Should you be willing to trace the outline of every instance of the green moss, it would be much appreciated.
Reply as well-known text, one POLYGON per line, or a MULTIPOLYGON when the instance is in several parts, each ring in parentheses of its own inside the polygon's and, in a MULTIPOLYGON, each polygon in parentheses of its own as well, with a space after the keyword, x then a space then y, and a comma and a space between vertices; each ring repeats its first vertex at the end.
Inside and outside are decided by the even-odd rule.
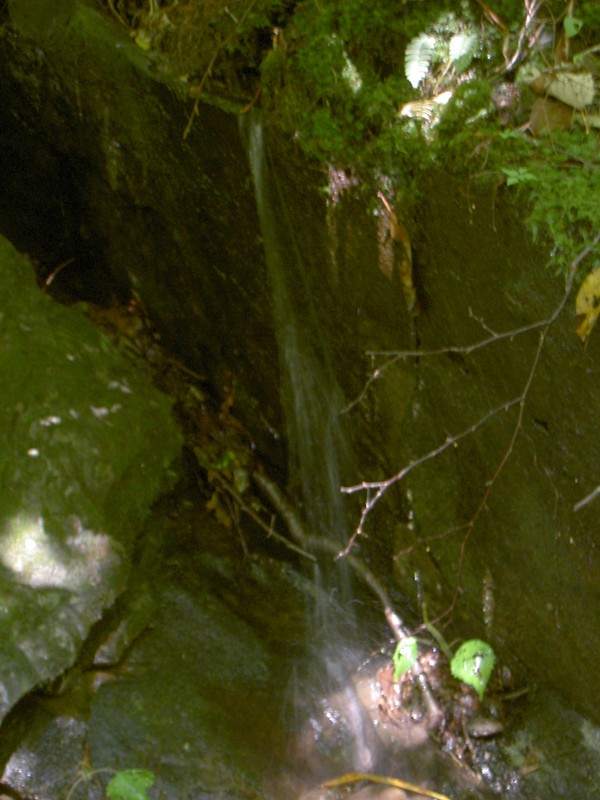
MULTIPOLYGON (((600 208, 596 134, 581 129, 555 133, 547 140, 537 140, 517 128, 527 120, 527 111, 512 110, 502 121, 494 106, 495 92, 517 90, 502 73, 506 31, 498 24, 486 23, 480 8, 441 1, 400 7, 386 0, 307 0, 296 7, 287 48, 274 51, 262 66, 264 101, 278 126, 290 132, 311 157, 343 167, 351 165, 357 173, 377 181, 384 175, 393 180, 398 194, 417 200, 421 175, 434 163, 439 168, 496 186, 504 182, 515 195, 528 193, 530 211, 528 222, 534 236, 547 238, 555 245, 551 265, 564 273, 574 257, 591 238, 600 208), (409 40, 424 33, 436 42, 422 82, 415 91, 404 75, 404 54, 409 40), (477 36, 478 45, 458 69, 450 59, 450 42, 454 35, 477 36), (453 95, 446 106, 420 107, 449 89, 453 95), (408 103, 416 103, 416 109, 400 115, 408 103), (523 114, 513 120, 510 113, 523 114)), ((599 4, 582 1, 576 12, 583 25, 571 52, 591 46, 600 27, 599 4)), ((522 0, 500 0, 493 9, 512 36, 508 46, 514 48, 525 18, 522 0)), ((555 35, 561 34, 565 3, 549 1, 545 8, 555 22, 555 35)), ((524 104, 534 102, 524 88, 524 104)))
POLYGON ((558 272, 566 274, 575 255, 583 250, 593 239, 598 230, 598 220, 600 216, 600 164, 597 153, 597 139, 581 130, 570 133, 560 132, 542 150, 548 159, 531 161, 530 168, 537 180, 530 186, 531 210, 527 221, 535 237, 550 238, 554 246, 550 264, 558 272))

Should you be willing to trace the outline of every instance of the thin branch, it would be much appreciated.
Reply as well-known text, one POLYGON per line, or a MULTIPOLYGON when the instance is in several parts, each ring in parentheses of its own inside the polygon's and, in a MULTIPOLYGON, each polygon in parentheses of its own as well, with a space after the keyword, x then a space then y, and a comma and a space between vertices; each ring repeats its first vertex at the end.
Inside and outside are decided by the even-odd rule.
POLYGON ((272 525, 267 525, 257 512, 250 506, 245 501, 242 496, 234 487, 231 483, 221 476, 218 472, 214 472, 211 479, 218 484, 220 488, 233 498, 239 506, 241 510, 251 517, 256 524, 267 533, 268 538, 272 538, 286 546, 289 549, 313 561, 316 561, 315 556, 288 539, 275 532, 272 525))
POLYGON ((525 0, 524 4, 526 12, 525 21, 519 33, 516 49, 512 57, 509 58, 507 52, 504 53, 506 61, 503 71, 507 72, 514 68, 519 61, 525 56, 523 52, 528 36, 527 51, 531 50, 542 34, 545 26, 544 23, 538 24, 535 32, 531 35, 531 30, 536 21, 536 16, 542 4, 542 0, 525 0))
MULTIPOLYGON (((490 336, 469 345, 454 345, 427 350, 381 351, 370 350, 366 351, 366 355, 372 358, 381 357, 390 357, 390 359, 374 370, 366 382, 359 396, 339 413, 345 414, 362 401, 371 385, 378 380, 386 369, 401 360, 421 358, 452 354, 468 355, 493 343, 507 339, 512 340, 516 337, 542 328, 549 324, 550 317, 525 326, 498 333, 490 331, 490 336)), ((478 318, 471 314, 473 318, 481 322, 478 318)))
POLYGON ((362 491, 367 495, 357 527, 339 556, 347 558, 357 538, 364 533, 364 526, 368 515, 390 487, 400 481, 416 467, 435 458, 445 451, 476 431, 500 413, 516 406, 520 407, 510 442, 492 478, 488 483, 482 500, 473 518, 467 526, 467 533, 463 540, 458 569, 462 569, 466 544, 480 514, 487 505, 491 489, 512 454, 517 437, 521 429, 525 405, 541 356, 549 330, 563 310, 570 295, 577 270, 580 264, 600 241, 600 232, 593 241, 581 251, 571 264, 563 296, 551 315, 547 319, 513 331, 495 335, 473 345, 457 348, 444 348, 434 351, 424 352, 432 355, 447 352, 471 352, 500 338, 508 338, 517 334, 541 328, 538 345, 522 392, 519 396, 491 410, 469 427, 458 434, 447 437, 445 441, 421 457, 411 462, 390 478, 382 481, 364 481, 357 485, 340 488, 343 493, 352 494, 362 491))
POLYGON ((251 0, 232 30, 220 43, 213 53, 205 70, 198 86, 195 90, 196 98, 189 118, 182 137, 184 141, 187 139, 193 126, 194 119, 198 114, 199 101, 206 82, 211 75, 214 65, 219 54, 224 47, 233 39, 256 4, 257 0, 251 0))
POLYGON ((573 510, 576 512, 580 510, 593 501, 600 493, 600 483, 595 489, 584 498, 577 503, 575 505, 573 510))

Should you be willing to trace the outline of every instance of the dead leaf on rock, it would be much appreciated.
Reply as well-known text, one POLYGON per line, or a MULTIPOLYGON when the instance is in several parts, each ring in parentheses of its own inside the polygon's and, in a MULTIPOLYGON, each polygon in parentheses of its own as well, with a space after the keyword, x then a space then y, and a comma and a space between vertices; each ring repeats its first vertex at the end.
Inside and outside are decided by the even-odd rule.
POLYGON ((584 343, 587 341, 597 320, 600 315, 600 268, 597 268, 586 276, 577 294, 575 308, 577 316, 583 315, 584 318, 577 330, 577 333, 584 343))
POLYGON ((534 80, 529 83, 529 88, 537 94, 552 97, 575 109, 580 110, 585 108, 593 102, 595 97, 595 84, 593 75, 587 71, 578 71, 571 69, 553 70, 539 74, 534 80))
POLYGON ((227 529, 231 529, 233 522, 230 513, 223 503, 218 491, 214 491, 210 499, 206 504, 206 509, 213 512, 218 523, 227 529))
POLYGON ((530 118, 526 126, 535 137, 557 130, 569 130, 573 124, 575 113, 574 109, 560 101, 547 98, 540 98, 533 105, 531 111, 530 118))

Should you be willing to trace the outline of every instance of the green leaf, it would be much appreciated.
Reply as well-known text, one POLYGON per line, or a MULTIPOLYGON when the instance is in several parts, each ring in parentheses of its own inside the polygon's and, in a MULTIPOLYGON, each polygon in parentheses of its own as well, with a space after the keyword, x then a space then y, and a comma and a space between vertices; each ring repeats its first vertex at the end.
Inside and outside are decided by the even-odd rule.
POLYGON ((576 36, 581 30, 583 26, 583 20, 573 17, 565 17, 563 23, 565 32, 568 38, 572 38, 576 36))
POLYGON ((400 677, 413 667, 418 657, 418 644, 415 637, 404 637, 397 645, 393 657, 394 669, 393 681, 398 681, 400 677))
POLYGON ((528 182, 534 182, 538 180, 537 176, 524 167, 510 168, 501 167, 501 169, 507 179, 507 186, 519 185, 528 182))
POLYGON ((453 676, 468 685, 473 687, 482 699, 493 670, 496 658, 492 647, 484 641, 474 639, 464 642, 458 649, 451 662, 451 671, 453 676))
POLYGON ((154 783, 155 777, 152 772, 144 770, 124 770, 116 774, 109 783, 106 788, 106 796, 112 800, 150 800, 146 790, 154 783))
POLYGON ((478 35, 474 33, 458 33, 452 37, 449 48, 450 60, 458 75, 462 72, 470 65, 479 43, 478 35))
POLYGON ((421 81, 428 73, 436 41, 435 38, 426 34, 422 34, 412 39, 407 46, 405 54, 405 76, 412 86, 416 89, 421 81))

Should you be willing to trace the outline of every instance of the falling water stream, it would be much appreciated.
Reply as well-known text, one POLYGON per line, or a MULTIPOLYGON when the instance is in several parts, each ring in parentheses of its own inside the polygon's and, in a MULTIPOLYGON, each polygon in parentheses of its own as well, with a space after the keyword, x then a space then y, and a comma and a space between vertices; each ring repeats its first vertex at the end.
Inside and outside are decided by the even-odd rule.
POLYGON ((350 455, 338 413, 344 404, 341 390, 335 379, 325 347, 317 354, 311 341, 319 340, 319 324, 304 275, 305 269, 296 233, 285 202, 284 190, 275 173, 267 168, 267 158, 260 119, 253 115, 247 123, 248 150, 271 289, 275 329, 279 354, 282 394, 287 431, 291 482, 298 485, 307 522, 317 531, 343 543, 347 528, 340 490, 342 462, 349 463, 350 455), (294 293, 299 282, 304 288, 302 300, 303 320, 299 319, 294 293), (293 272, 295 280, 293 285, 289 277, 293 272))
MULTIPOLYGON (((285 191, 275 171, 269 168, 262 125, 258 115, 251 115, 245 124, 248 151, 271 290, 273 317, 279 355, 280 383, 287 435, 289 480, 301 505, 310 532, 327 537, 342 548, 348 537, 348 523, 340 490, 343 469, 348 470, 352 457, 339 412, 344 404, 341 390, 335 378, 308 284, 305 264, 297 233, 286 202, 285 191), (318 352, 313 342, 322 342, 318 352)), ((318 571, 315 579, 327 581, 316 597, 329 597, 345 609, 343 617, 347 623, 351 612, 350 577, 343 562, 335 564, 329 558, 330 566, 325 577, 318 571)), ((333 635, 332 602, 320 602, 313 607, 314 621, 330 643, 333 635)))
MULTIPOLYGON (((251 115, 243 124, 243 134, 246 139, 271 290, 274 325, 279 355, 280 380, 288 446, 290 484, 296 491, 310 533, 328 537, 342 549, 350 534, 340 489, 343 473, 352 463, 352 456, 339 412, 344 406, 343 395, 334 375, 307 279, 305 257, 286 200, 284 188, 275 170, 269 168, 262 124, 258 115, 251 115), (299 285, 302 293, 299 304, 297 295, 299 285), (323 342, 318 351, 313 343, 323 342)), ((350 575, 345 562, 334 562, 330 556, 325 565, 315 567, 315 591, 307 613, 308 659, 302 678, 320 686, 324 693, 334 688, 342 692, 344 710, 353 740, 347 767, 366 769, 373 767, 373 758, 364 728, 364 713, 351 686, 347 685, 347 672, 357 654, 350 649, 347 642, 355 631, 350 575)), ((293 686, 292 692, 301 695, 303 690, 293 686)))

